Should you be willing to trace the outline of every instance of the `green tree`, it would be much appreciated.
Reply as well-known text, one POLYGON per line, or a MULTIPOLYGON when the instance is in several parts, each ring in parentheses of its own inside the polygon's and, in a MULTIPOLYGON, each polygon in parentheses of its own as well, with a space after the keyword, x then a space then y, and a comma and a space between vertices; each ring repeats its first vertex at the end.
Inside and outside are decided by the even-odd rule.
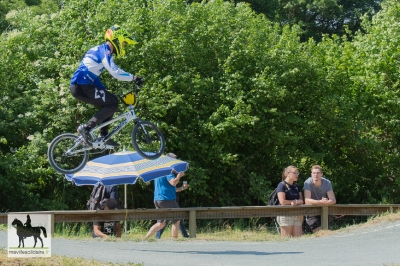
POLYGON ((303 31, 302 35, 302 40, 305 41, 310 38, 313 38, 317 41, 321 41, 323 34, 335 34, 340 36, 345 34, 346 28, 353 32, 355 32, 361 29, 361 19, 364 14, 368 14, 370 18, 380 10, 380 1, 370 0, 355 1, 337 0, 308 0, 304 1, 300 0, 279 0, 279 8, 275 10, 276 14, 277 20, 284 25, 288 24, 293 25, 295 24, 300 25, 303 31))
POLYGON ((1 1, 0 4, 0 31, 3 31, 9 26, 6 20, 6 16, 9 11, 12 10, 22 9, 26 7, 26 5, 24 1, 22 0, 17 0, 15 1, 1 1))
POLYGON ((11 12, 10 16, 12 16, 13 11, 22 10, 28 7, 30 7, 34 14, 39 15, 45 14, 49 14, 57 11, 63 5, 63 0, 15 0, 11 1, 0 1, 0 32, 6 30, 11 31, 12 29, 11 25, 7 21, 6 17, 9 12, 11 12))
MULTIPOLYGON (((312 164, 322 164, 328 178, 332 180, 340 203, 397 203, 399 182, 395 174, 399 167, 397 123, 398 104, 398 38, 399 4, 394 0, 386 2, 372 20, 365 16, 361 31, 353 36, 348 30, 348 37, 326 35, 319 41, 312 40, 302 41, 304 26, 292 22, 282 26, 253 11, 248 4, 215 1, 187 4, 181 0, 129 1, 73 0, 57 5, 58 11, 38 15, 32 6, 8 13, 7 20, 10 30, 3 32, 0 42, 0 76, 3 85, 0 94, 0 171, 1 198, 8 198, 3 208, 13 211, 48 209, 83 209, 91 187, 75 187, 48 165, 46 155, 47 146, 54 137, 63 132, 75 132, 78 125, 88 120, 96 109, 71 97, 68 88, 69 80, 87 49, 102 42, 105 30, 115 22, 135 33, 139 44, 129 48, 126 60, 116 62, 124 69, 146 78, 147 83, 140 93, 139 117, 158 123, 167 140, 167 149, 191 164, 187 177, 192 191, 181 195, 181 206, 259 205, 265 203, 269 194, 280 180, 283 168, 294 163, 301 171, 300 183, 306 178, 312 164)), ((152 186, 141 182, 129 188, 129 207, 152 207, 152 186)), ((104 83, 114 93, 127 92, 130 85, 112 79, 110 75, 103 74, 104 83)), ((131 148, 129 127, 118 135, 123 146, 131 148)))
MULTIPOLYGON (((297 25, 301 26, 302 31, 300 35, 302 41, 307 41, 310 37, 319 42, 324 34, 334 35, 335 34, 340 36, 346 33, 346 28, 352 32, 355 32, 361 29, 362 16, 368 13, 369 19, 380 10, 381 0, 360 0, 356 1, 338 0, 271 0, 267 1, 263 0, 252 0, 238 1, 234 0, 236 4, 243 2, 248 3, 255 12, 265 15, 269 20, 278 23, 283 26, 288 25, 297 25)), ((189 3, 198 2, 203 2, 200 0, 193 1, 185 1, 189 3)))

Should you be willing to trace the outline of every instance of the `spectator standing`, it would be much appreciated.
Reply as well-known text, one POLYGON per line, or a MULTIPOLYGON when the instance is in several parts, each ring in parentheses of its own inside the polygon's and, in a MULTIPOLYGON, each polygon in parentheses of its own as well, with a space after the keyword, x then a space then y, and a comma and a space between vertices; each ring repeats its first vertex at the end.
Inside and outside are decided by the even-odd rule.
MULTIPOLYGON (((282 182, 279 183, 277 187, 277 192, 278 198, 280 205, 289 205, 294 206, 303 204, 301 189, 297 183, 299 175, 298 169, 294 166, 289 166, 284 169, 282 176, 282 182)), ((297 237, 302 235, 302 230, 303 216, 277 216, 277 221, 280 226, 281 236, 285 237, 288 236, 297 237)))
MULTIPOLYGON (((187 238, 189 238, 184 222, 183 218, 181 221, 180 219, 180 223, 179 227, 182 237, 187 238)), ((160 239, 162 234, 163 234, 164 230, 168 225, 170 221, 167 221, 165 227, 161 229, 158 231, 157 232, 155 236, 156 239, 160 239)), ((184 183, 180 188, 176 188, 176 192, 179 193, 188 188, 188 184, 186 183, 184 183)), ((179 194, 178 193, 176 197, 176 201, 179 205, 179 194)))
MULTIPOLYGON (((332 205, 336 203, 336 199, 333 190, 332 186, 331 181, 323 177, 322 167, 318 165, 314 165, 311 169, 311 176, 305 181, 304 186, 304 190, 305 204, 316 205, 332 205)), ((306 219, 307 224, 309 225, 313 232, 318 232, 321 228, 321 216, 307 216, 306 219)))
MULTIPOLYGON (((176 186, 185 173, 183 172, 177 172, 174 168, 171 175, 164 176, 160 177, 154 180, 155 191, 154 192, 154 204, 157 209, 166 208, 180 208, 178 203, 176 201, 176 186)), ((152 226, 149 231, 143 239, 147 239, 158 231, 162 229, 166 226, 166 220, 157 220, 157 223, 152 226)), ((178 235, 178 231, 180 220, 172 220, 172 237, 177 239, 178 235)), ((169 154, 166 155, 176 159, 176 155, 172 153, 168 153, 169 154)))

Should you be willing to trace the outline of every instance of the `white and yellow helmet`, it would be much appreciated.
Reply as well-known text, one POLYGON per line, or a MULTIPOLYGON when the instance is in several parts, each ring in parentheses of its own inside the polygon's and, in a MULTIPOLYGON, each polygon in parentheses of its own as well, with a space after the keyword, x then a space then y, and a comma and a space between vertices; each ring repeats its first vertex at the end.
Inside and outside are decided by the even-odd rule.
POLYGON ((117 57, 123 57, 126 53, 125 49, 124 48, 124 42, 128 44, 137 44, 136 40, 135 40, 134 36, 129 36, 129 35, 126 30, 117 25, 114 25, 106 31, 105 35, 105 39, 106 41, 110 41, 114 47, 114 51, 117 57))

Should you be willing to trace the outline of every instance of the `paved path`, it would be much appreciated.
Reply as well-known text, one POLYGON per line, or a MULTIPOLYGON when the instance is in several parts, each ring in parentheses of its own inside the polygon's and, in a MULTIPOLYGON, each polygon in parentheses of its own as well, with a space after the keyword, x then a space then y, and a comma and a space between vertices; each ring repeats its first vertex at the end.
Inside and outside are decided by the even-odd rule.
MULTIPOLYGON (((99 240, 69 240, 58 238, 52 239, 52 255, 64 255, 70 257, 82 257, 88 259, 95 259, 99 261, 118 263, 142 263, 146 266, 161 265, 165 266, 169 265, 173 266, 204 265, 210 266, 217 265, 241 266, 246 265, 384 265, 400 265, 400 221, 367 228, 348 231, 325 237, 306 237, 279 242, 232 242, 189 240, 177 241, 167 240, 134 242, 128 241, 107 242, 99 240)), ((3 231, 0 234, 0 242, 7 246, 7 233, 3 231)))

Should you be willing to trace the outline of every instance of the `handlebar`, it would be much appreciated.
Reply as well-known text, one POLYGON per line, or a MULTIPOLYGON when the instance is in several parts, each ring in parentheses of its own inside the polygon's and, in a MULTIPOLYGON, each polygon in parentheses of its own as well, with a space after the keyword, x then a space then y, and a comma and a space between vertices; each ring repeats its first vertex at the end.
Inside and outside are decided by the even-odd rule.
POLYGON ((121 101, 127 105, 133 105, 135 108, 138 102, 138 94, 136 94, 140 91, 140 87, 135 83, 133 90, 130 91, 124 94, 115 94, 121 101))

